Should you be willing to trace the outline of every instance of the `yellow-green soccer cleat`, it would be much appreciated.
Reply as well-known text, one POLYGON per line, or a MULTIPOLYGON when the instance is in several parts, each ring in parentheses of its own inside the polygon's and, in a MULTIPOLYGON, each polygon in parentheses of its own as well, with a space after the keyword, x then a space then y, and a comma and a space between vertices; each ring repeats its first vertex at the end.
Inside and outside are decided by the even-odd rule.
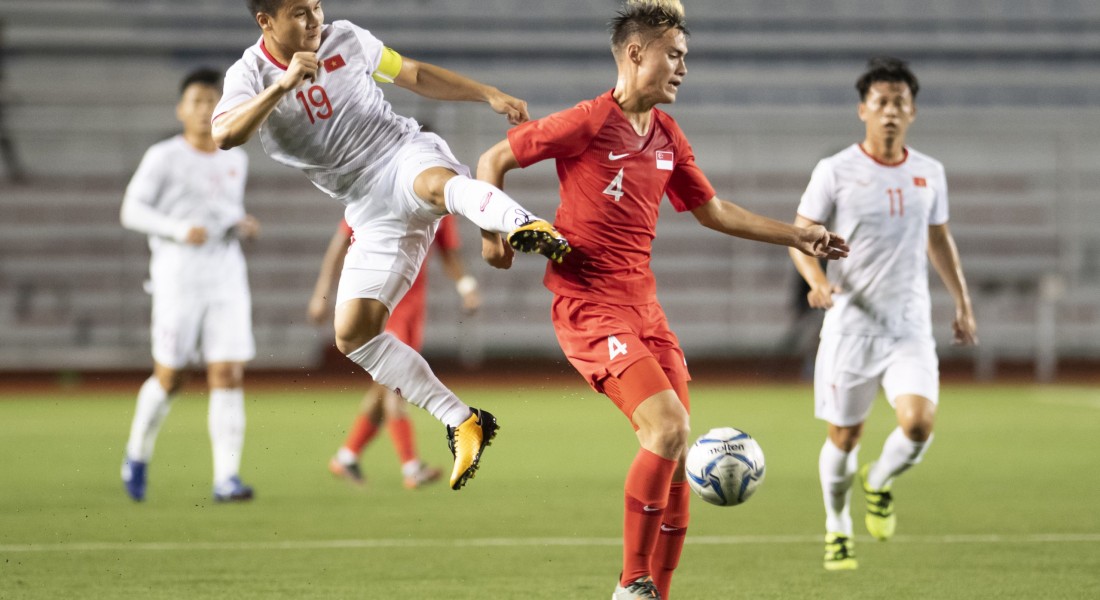
POLYGON ((549 222, 542 220, 532 220, 512 231, 508 236, 508 244, 517 251, 525 253, 538 253, 550 260, 559 263, 563 261, 565 255, 571 251, 571 247, 568 242, 549 222))
POLYGON ((894 504, 889 483, 880 489, 871 489, 866 481, 872 464, 865 464, 859 472, 866 501, 866 507, 865 524, 868 531, 873 537, 881 541, 886 541, 894 535, 896 528, 896 518, 894 504))
POLYGON ((824 568, 829 571, 854 570, 858 568, 858 563, 854 551, 854 544, 851 538, 841 533, 830 532, 826 534, 825 539, 824 568))
POLYGON ((460 490, 472 476, 473 478, 478 468, 481 456, 485 447, 491 444, 491 440, 495 437, 498 427, 495 417, 487 411, 471 408, 471 415, 467 420, 457 427, 447 427, 447 433, 448 445, 455 459, 450 481, 450 485, 453 490, 460 490))

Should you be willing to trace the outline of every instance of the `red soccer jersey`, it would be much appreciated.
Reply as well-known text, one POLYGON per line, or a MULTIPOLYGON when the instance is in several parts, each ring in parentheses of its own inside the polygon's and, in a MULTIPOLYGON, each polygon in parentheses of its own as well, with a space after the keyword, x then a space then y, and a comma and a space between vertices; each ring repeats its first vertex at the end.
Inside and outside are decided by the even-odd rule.
POLYGON ((574 107, 513 128, 507 135, 512 150, 522 168, 549 158, 556 159, 561 201, 554 224, 574 248, 561 265, 550 262, 543 282, 554 294, 603 302, 635 305, 656 302, 656 285, 649 263, 661 199, 666 193, 676 211, 691 210, 709 201, 716 193, 696 163, 690 144, 671 116, 655 108, 648 133, 638 136, 610 92, 574 107))

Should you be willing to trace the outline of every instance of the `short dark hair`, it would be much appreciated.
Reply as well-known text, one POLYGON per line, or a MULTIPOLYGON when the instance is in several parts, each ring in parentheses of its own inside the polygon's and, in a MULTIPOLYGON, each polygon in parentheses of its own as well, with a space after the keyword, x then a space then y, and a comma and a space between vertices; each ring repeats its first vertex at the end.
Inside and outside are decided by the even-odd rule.
POLYGON ((905 83, 909 88, 912 98, 915 99, 919 90, 919 82, 905 61, 893 57, 881 56, 872 58, 868 62, 866 71, 859 77, 855 86, 860 96, 861 101, 865 100, 870 87, 876 82, 896 82, 905 83))
POLYGON ((687 28, 682 4, 676 0, 627 0, 609 24, 611 35, 611 45, 613 50, 621 47, 633 36, 640 35, 645 43, 658 37, 671 28, 680 29, 686 36, 690 33, 687 28))
POLYGON ((181 82, 180 87, 181 97, 188 87, 193 84, 197 84, 204 85, 216 88, 220 88, 222 79, 222 72, 211 68, 203 67, 194 70, 188 73, 181 82))
POLYGON ((245 0, 251 16, 255 19, 255 15, 262 12, 271 15, 275 15, 285 2, 285 0, 245 0))

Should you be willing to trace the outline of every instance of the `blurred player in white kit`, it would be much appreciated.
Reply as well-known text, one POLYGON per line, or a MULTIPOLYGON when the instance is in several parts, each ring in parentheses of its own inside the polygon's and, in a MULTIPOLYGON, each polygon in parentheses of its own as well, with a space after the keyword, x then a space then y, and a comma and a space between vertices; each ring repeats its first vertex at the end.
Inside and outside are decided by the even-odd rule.
POLYGON ((897 524, 891 482, 921 460, 931 443, 939 392, 938 361, 932 331, 927 269, 930 260, 955 302, 954 343, 965 345, 977 344, 976 325, 967 286, 948 221, 947 183, 942 163, 905 145, 907 129, 915 118, 918 81, 903 60, 876 57, 855 84, 860 96, 858 114, 865 126, 865 140, 819 162, 797 209, 796 225, 826 223, 851 244, 849 259, 828 265, 828 276, 815 259, 792 251, 792 261, 809 286, 809 306, 826 310, 815 368, 815 416, 827 422, 827 437, 819 456, 819 472, 827 515, 824 566, 827 570, 848 570, 858 568, 851 537, 850 492, 857 473, 857 454, 864 423, 881 385, 896 413, 898 427, 888 436, 878 460, 858 469, 867 506, 865 524, 871 536, 884 541, 893 536, 897 524))
POLYGON ((210 391, 208 421, 214 461, 213 500, 220 502, 249 500, 254 490, 240 481, 239 472, 245 427, 243 380, 244 365, 255 356, 251 319, 251 299, 245 262, 239 240, 255 238, 260 224, 244 211, 243 198, 249 160, 243 150, 219 151, 211 135, 210 118, 220 96, 221 72, 201 68, 184 77, 176 113, 184 132, 149 148, 127 188, 121 211, 121 222, 127 229, 148 234, 151 253, 149 289, 153 297, 151 336, 154 373, 140 389, 122 471, 126 491, 136 502, 145 499, 148 469, 159 429, 182 383, 185 368, 198 358, 205 362, 210 391))
POLYGON ((423 358, 415 350, 384 330, 389 314, 413 284, 443 214, 460 214, 479 226, 487 240, 506 233, 521 251, 539 253, 556 262, 570 249, 565 239, 547 222, 534 216, 497 188, 472 178, 439 136, 422 131, 417 121, 394 113, 378 85, 387 82, 436 100, 484 102, 514 124, 528 120, 526 102, 448 70, 402 56, 365 30, 345 20, 325 24, 320 0, 245 0, 263 36, 227 71, 223 98, 214 112, 213 137, 222 149, 237 147, 258 133, 267 154, 280 163, 302 170, 319 189, 346 205, 345 217, 357 240, 348 251, 338 286, 334 322, 337 348, 372 375, 374 381, 424 409, 447 426, 447 440, 455 459, 450 480, 451 489, 459 490, 476 471, 483 451, 497 432, 496 418, 486 411, 469 407, 439 381, 423 358))

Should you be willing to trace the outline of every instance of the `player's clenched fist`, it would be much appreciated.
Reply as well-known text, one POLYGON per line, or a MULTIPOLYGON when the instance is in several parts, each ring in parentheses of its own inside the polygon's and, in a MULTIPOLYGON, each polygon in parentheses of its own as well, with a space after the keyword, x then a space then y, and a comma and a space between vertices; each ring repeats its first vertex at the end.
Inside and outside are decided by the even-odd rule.
POLYGON ((280 86, 284 89, 288 91, 296 88, 306 81, 314 82, 320 66, 320 62, 318 56, 315 52, 296 52, 293 56, 291 61, 285 73, 280 79, 280 86))
POLYGON ((527 103, 523 100, 511 96, 501 92, 499 92, 489 99, 489 104, 495 112, 506 115, 510 124, 515 125, 526 122, 529 118, 527 107, 527 103))

